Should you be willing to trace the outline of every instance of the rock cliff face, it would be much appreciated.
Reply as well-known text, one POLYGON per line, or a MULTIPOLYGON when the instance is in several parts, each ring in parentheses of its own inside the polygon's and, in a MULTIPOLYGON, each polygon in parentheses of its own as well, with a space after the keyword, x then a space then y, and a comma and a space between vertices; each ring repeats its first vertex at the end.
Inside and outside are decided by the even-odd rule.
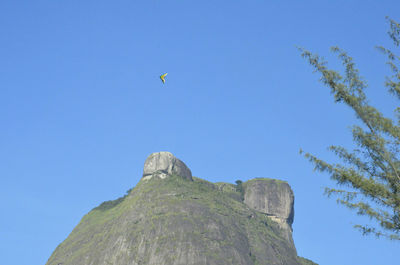
POLYGON ((151 154, 145 163, 142 180, 128 194, 116 200, 104 202, 84 216, 81 221, 64 242, 57 247, 46 264, 51 265, 111 265, 168 264, 211 264, 269 264, 282 265, 315 264, 308 260, 298 257, 291 236, 291 224, 293 220, 293 194, 288 184, 280 181, 265 179, 255 179, 244 183, 244 203, 240 193, 235 185, 227 183, 212 183, 192 176, 188 166, 168 152, 151 154))
POLYGON ((253 209, 266 214, 273 220, 279 224, 281 228, 285 231, 287 240, 292 241, 292 225, 294 218, 294 195, 288 183, 280 180, 268 179, 254 179, 245 183, 244 188, 244 203, 253 209))

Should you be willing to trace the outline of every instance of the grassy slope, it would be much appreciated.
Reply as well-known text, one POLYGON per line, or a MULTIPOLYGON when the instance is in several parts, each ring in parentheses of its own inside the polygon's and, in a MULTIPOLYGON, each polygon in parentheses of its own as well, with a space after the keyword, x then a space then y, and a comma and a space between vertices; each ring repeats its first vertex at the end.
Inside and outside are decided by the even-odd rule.
POLYGON ((210 264, 270 264, 282 261, 288 264, 306 264, 304 259, 296 258, 294 249, 284 239, 275 223, 266 216, 248 208, 240 199, 240 194, 235 191, 235 185, 226 183, 213 183, 197 178, 193 182, 174 176, 162 180, 158 179, 142 181, 127 195, 116 200, 103 203, 84 216, 79 224, 72 232, 65 241, 58 246, 48 261, 48 265, 56 265, 62 261, 63 265, 74 264, 125 264, 134 262, 138 264, 155 264, 159 261, 167 264, 179 259, 183 262, 194 259, 199 261, 205 257, 210 264))

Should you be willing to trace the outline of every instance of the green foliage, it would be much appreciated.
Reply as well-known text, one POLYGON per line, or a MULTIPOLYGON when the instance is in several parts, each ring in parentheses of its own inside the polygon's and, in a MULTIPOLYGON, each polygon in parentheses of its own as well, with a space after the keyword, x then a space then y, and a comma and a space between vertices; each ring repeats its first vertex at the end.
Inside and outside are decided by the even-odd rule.
POLYGON ((243 182, 240 180, 236 180, 236 191, 240 193, 242 201, 244 200, 244 193, 243 182))
POLYGON ((299 256, 298 258, 301 265, 318 265, 318 264, 313 262, 313 261, 310 260, 299 256))
POLYGON ((267 181, 273 183, 275 183, 279 185, 279 184, 283 184, 286 183, 287 185, 287 181, 276 179, 266 178, 256 177, 256 178, 248 180, 246 183, 248 183, 259 180, 267 181))
MULTIPOLYGON (((325 194, 329 196, 333 194, 338 195, 337 202, 349 208, 357 210, 357 214, 368 216, 379 224, 375 228, 362 225, 354 226, 361 230, 363 234, 374 234, 378 236, 385 236, 391 239, 400 240, 400 162, 399 158, 400 142, 400 107, 396 109, 397 115, 397 121, 384 117, 381 112, 369 104, 364 91, 367 86, 365 82, 360 76, 351 57, 344 51, 337 47, 332 47, 332 52, 337 54, 345 68, 343 75, 336 71, 328 69, 325 62, 321 57, 301 48, 302 54, 321 76, 321 81, 330 88, 336 102, 344 103, 352 109, 364 126, 354 125, 352 129, 353 139, 358 148, 351 152, 340 146, 330 146, 329 150, 338 156, 343 162, 342 164, 332 164, 324 161, 309 153, 303 155, 315 165, 315 170, 329 173, 332 179, 339 185, 348 189, 326 188, 325 194)), ((394 74, 386 79, 385 85, 391 93, 400 99, 400 80, 399 63, 400 57, 390 50, 383 47, 376 47, 388 57, 388 64, 394 74)), ((391 19, 387 18, 390 25, 389 35, 396 47, 400 46, 400 24, 391 19)))
POLYGON ((112 208, 116 206, 122 202, 125 198, 125 196, 123 197, 121 197, 115 200, 106 201, 102 203, 97 207, 92 210, 97 210, 104 211, 112 208))
POLYGON ((104 211, 112 208, 118 205, 119 204, 129 195, 133 188, 127 190, 125 195, 115 200, 106 201, 100 204, 100 205, 93 209, 94 210, 99 210, 104 211))

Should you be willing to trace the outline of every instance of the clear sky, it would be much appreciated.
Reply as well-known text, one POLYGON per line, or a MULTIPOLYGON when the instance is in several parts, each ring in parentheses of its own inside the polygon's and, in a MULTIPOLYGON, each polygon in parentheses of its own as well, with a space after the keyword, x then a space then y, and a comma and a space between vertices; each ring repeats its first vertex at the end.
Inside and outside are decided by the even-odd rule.
POLYGON ((399 243, 363 236, 351 226, 357 223, 367 224, 369 219, 360 217, 323 195, 324 186, 335 186, 327 175, 313 172, 313 166, 298 153, 301 148, 331 162, 337 160, 326 148, 332 144, 353 148, 350 126, 358 122, 348 107, 334 103, 328 89, 318 82, 319 77, 301 56, 296 46, 304 47, 325 57, 332 67, 341 67, 329 51, 329 47, 337 45, 350 52, 370 86, 366 92, 372 103, 390 117, 398 103, 383 86, 384 76, 390 73, 383 56, 373 47, 378 44, 393 48, 387 33, 386 15, 400 21, 400 1, 326 1, 99 1, 56 1, 52 0, 22 1, 2 0, 0 4, 0 198, 0 256, 3 265, 43 265, 59 243, 64 240, 84 215, 104 201, 118 198, 139 182, 146 157, 153 152, 169 151, 186 163, 195 176, 215 182, 220 181, 231 182, 259 177, 267 177, 287 180, 295 193, 294 241, 299 255, 324 265, 377 265, 398 264, 399 243), (165 72, 169 72, 164 86, 158 76, 165 72))

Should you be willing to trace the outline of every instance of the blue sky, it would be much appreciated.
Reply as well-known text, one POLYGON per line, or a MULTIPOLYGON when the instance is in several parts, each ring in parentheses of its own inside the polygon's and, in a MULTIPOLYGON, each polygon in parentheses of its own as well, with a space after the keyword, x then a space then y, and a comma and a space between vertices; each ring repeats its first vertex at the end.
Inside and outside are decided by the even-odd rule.
POLYGON ((58 244, 64 240, 85 214, 102 202, 120 197, 140 180, 145 159, 152 152, 169 151, 186 163, 194 175, 215 182, 220 181, 231 182, 259 177, 267 177, 287 180, 295 193, 294 241, 299 255, 327 265, 396 264, 399 243, 363 236, 351 226, 357 223, 367 224, 369 219, 360 217, 323 195, 324 186, 335 187, 327 175, 313 172, 312 165, 297 153, 301 148, 331 162, 337 161, 326 149, 331 143, 353 148, 349 126, 358 122, 348 107, 334 103, 328 89, 318 82, 319 77, 301 56, 296 46, 304 47, 325 57, 333 68, 341 65, 329 52, 329 47, 337 45, 350 52, 370 87, 366 91, 372 104, 392 118, 392 111, 398 104, 383 86, 384 76, 390 73, 384 58, 373 46, 378 45, 393 47, 387 35, 388 26, 385 15, 399 20, 400 2, 396 1, 177 1, 6 1, 0 1, 0 168, 1 185, 0 252, 3 264, 12 265, 44 264, 58 244), (169 72, 165 86, 160 82, 159 74, 169 72))

